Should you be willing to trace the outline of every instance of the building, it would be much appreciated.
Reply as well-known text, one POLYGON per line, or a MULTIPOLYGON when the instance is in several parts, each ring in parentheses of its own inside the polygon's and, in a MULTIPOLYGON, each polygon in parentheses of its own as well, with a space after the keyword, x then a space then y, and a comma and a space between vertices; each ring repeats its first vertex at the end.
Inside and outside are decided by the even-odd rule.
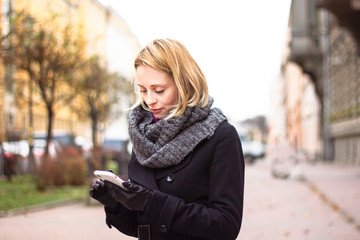
MULTIPOLYGON (((285 123, 286 131, 284 138, 292 143, 296 137, 296 147, 318 154, 324 160, 359 166, 360 162, 360 21, 360 0, 292 0, 289 22, 289 41, 285 51, 281 77, 285 86, 283 109, 286 113, 286 119, 285 123)), ((273 128, 282 128, 278 126, 273 128)))
MULTIPOLYGON (((2 0, 0 6, 2 6, 3 19, 2 24, 4 33, 7 24, 6 13, 10 4, 13 9, 18 10, 25 9, 38 19, 45 19, 55 12, 60 20, 60 24, 70 24, 79 28, 82 34, 88 43, 86 50, 86 56, 98 55, 111 72, 117 72, 130 80, 134 77, 133 66, 133 60, 140 47, 137 38, 131 31, 124 20, 111 8, 103 5, 96 0, 2 0)), ((6 126, 7 138, 4 140, 14 140, 27 138, 29 127, 29 107, 20 107, 13 104, 15 95, 8 92, 3 99, 3 105, 0 100, 0 112, 4 110, 6 118, 4 126, 6 126)), ((70 133, 91 140, 91 128, 89 122, 82 122, 78 120, 75 113, 68 108, 57 109, 56 117, 54 121, 54 131, 60 131, 70 133)), ((43 106, 39 105, 33 105, 34 131, 45 131, 47 126, 47 116, 43 106)), ((21 84, 20 80, 27 77, 18 70, 15 74, 16 84, 21 84)), ((4 69, 1 73, 3 79, 8 70, 4 69)), ((124 120, 120 121, 124 124, 124 120)))

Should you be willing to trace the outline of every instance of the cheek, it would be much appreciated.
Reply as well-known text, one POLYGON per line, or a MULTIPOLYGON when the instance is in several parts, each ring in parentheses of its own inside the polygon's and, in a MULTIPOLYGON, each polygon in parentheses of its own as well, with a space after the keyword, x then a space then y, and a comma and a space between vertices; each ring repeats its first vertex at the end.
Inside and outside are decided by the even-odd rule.
POLYGON ((167 104, 169 105, 173 105, 177 103, 178 101, 178 96, 177 91, 173 91, 167 98, 167 104))

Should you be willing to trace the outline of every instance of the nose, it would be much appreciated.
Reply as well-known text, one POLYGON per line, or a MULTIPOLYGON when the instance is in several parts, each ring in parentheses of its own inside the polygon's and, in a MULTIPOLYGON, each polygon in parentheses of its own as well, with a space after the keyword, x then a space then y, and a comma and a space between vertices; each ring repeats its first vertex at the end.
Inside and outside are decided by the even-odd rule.
POLYGON ((155 104, 157 100, 153 93, 152 93, 149 91, 148 93, 145 101, 147 105, 151 105, 155 104))

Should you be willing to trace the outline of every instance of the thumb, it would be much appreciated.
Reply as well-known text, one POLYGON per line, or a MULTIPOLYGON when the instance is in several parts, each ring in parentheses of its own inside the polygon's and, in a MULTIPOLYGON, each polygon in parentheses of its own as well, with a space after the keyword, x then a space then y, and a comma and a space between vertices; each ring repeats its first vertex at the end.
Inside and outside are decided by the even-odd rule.
POLYGON ((123 182, 123 186, 130 192, 139 192, 142 187, 139 185, 128 180, 128 181, 123 182))
POLYGON ((124 181, 122 184, 123 186, 129 190, 131 190, 133 186, 133 184, 129 181, 124 181))

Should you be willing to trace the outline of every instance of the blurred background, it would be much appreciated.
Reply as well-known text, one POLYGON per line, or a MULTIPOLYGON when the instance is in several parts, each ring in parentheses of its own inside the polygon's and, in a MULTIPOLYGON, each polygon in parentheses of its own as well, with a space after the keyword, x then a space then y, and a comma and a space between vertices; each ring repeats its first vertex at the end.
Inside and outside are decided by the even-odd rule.
MULTIPOLYGON (((333 173, 329 168, 359 170, 360 159, 360 0, 314 0, 248 1, 242 0, 204 1, 134 0, 0 0, 0 154, 0 215, 7 216, 11 210, 57 201, 84 200, 91 205, 86 191, 93 180, 93 169, 110 169, 125 177, 131 148, 127 131, 127 109, 135 100, 132 84, 134 77, 133 60, 140 49, 156 38, 173 38, 183 43, 203 71, 208 81, 210 94, 215 100, 214 106, 221 108, 230 121, 238 130, 242 143, 249 174, 259 174, 260 168, 273 179, 290 179, 296 175, 298 180, 311 179, 305 167, 316 166, 327 174, 333 173), (304 166, 300 172, 298 166, 304 166)), ((356 191, 348 195, 352 203, 360 198, 360 192, 356 191)), ((350 216, 359 232, 359 213, 350 216)), ((345 174, 337 177, 336 183, 345 178, 345 174)), ((309 230, 303 230, 303 235, 309 236, 309 230)), ((359 180, 354 173, 354 181, 359 180)), ((285 233, 281 237, 291 237, 285 233)))

